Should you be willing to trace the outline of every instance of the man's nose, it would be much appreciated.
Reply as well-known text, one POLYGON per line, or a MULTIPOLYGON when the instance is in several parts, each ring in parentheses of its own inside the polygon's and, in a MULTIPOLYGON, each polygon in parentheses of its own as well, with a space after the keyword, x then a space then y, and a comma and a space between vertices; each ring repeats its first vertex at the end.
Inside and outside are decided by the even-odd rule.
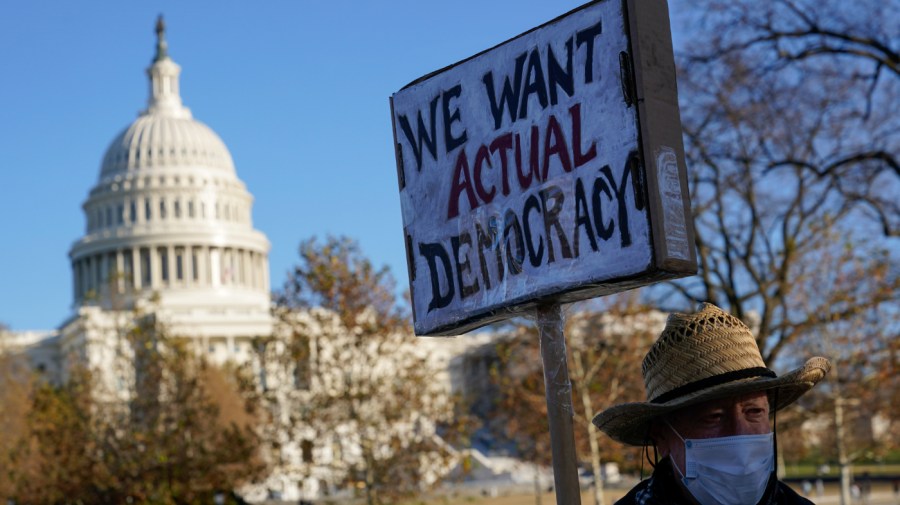
POLYGON ((732 412, 727 416, 727 420, 725 428, 728 433, 724 436, 732 436, 756 434, 756 426, 749 422, 746 417, 739 412, 732 412))

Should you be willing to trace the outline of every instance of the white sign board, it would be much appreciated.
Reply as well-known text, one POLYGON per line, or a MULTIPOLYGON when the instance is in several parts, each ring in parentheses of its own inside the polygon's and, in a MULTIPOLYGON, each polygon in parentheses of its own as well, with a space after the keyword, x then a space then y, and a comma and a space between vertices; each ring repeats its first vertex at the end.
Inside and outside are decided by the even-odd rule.
MULTIPOLYGON (((595 2, 480 54, 414 82, 391 97, 404 228, 417 335, 459 333, 515 313, 540 300, 572 300, 625 289, 661 278, 654 249, 640 137, 639 110, 634 94, 630 37, 622 1, 595 2)), ((681 241, 672 256, 685 260, 692 259, 684 216, 686 192, 680 185, 680 139, 677 147, 666 147, 658 153, 668 207, 681 229, 670 233, 669 243, 681 241)))

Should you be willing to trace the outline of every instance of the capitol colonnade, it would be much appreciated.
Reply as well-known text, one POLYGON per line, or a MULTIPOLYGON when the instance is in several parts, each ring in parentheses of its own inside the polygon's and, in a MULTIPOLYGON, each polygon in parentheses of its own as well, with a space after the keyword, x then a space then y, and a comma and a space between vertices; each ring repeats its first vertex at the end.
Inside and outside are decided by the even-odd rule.
POLYGON ((267 256, 261 252, 249 249, 205 244, 181 243, 177 242, 163 246, 152 245, 118 248, 113 251, 80 256, 72 262, 74 284, 74 299, 76 304, 88 303, 113 294, 125 294, 145 290, 231 287, 231 288, 269 291, 267 256))

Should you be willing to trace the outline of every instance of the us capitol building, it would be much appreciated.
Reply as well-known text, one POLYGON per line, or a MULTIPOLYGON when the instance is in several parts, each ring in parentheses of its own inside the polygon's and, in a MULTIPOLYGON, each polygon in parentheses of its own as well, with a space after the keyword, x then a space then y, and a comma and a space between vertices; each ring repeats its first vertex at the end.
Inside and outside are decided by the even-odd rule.
MULTIPOLYGON (((132 323, 136 314, 153 314, 172 335, 187 335, 194 339, 195 348, 213 362, 253 362, 253 338, 273 335, 268 264, 269 241, 252 223, 253 198, 237 174, 228 148, 214 131, 196 119, 183 104, 179 92, 180 67, 169 56, 161 17, 156 26, 157 40, 156 53, 147 71, 150 89, 146 109, 115 137, 102 157, 99 176, 82 206, 86 223, 84 234, 73 244, 68 254, 73 274, 73 314, 55 331, 10 332, 0 337, 0 353, 13 353, 25 357, 31 366, 53 382, 66 382, 70 364, 76 361, 99 373, 96 395, 112 400, 129 398, 127 374, 119 374, 121 329, 132 323)), ((299 493, 295 479, 292 495, 299 493)))
POLYGON ((86 222, 85 233, 69 250, 73 279, 74 314, 54 333, 28 332, 13 335, 7 346, 27 347, 34 366, 57 380, 65 380, 66 357, 76 355, 86 358, 89 366, 101 368, 107 358, 103 338, 117 322, 112 313, 150 307, 175 335, 190 335, 200 340, 214 361, 243 360, 251 354, 250 338, 272 334, 268 256, 270 245, 265 235, 252 227, 252 196, 238 177, 228 148, 214 131, 193 117, 179 95, 180 66, 169 57, 162 19, 158 20, 156 54, 148 69, 149 93, 146 109, 113 139, 102 158, 99 177, 82 206, 86 222))

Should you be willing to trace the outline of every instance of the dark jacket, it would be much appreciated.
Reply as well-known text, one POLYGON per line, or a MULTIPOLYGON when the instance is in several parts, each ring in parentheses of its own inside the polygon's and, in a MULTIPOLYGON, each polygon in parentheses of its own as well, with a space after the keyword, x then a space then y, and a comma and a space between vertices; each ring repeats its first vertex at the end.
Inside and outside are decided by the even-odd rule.
MULTIPOLYGON (((616 502, 616 505, 693 505, 683 494, 684 488, 679 485, 670 459, 665 457, 656 467, 650 478, 643 481, 630 490, 626 496, 616 502)), ((777 480, 773 475, 761 500, 758 505, 813 505, 813 503, 799 495, 783 482, 777 480)))

